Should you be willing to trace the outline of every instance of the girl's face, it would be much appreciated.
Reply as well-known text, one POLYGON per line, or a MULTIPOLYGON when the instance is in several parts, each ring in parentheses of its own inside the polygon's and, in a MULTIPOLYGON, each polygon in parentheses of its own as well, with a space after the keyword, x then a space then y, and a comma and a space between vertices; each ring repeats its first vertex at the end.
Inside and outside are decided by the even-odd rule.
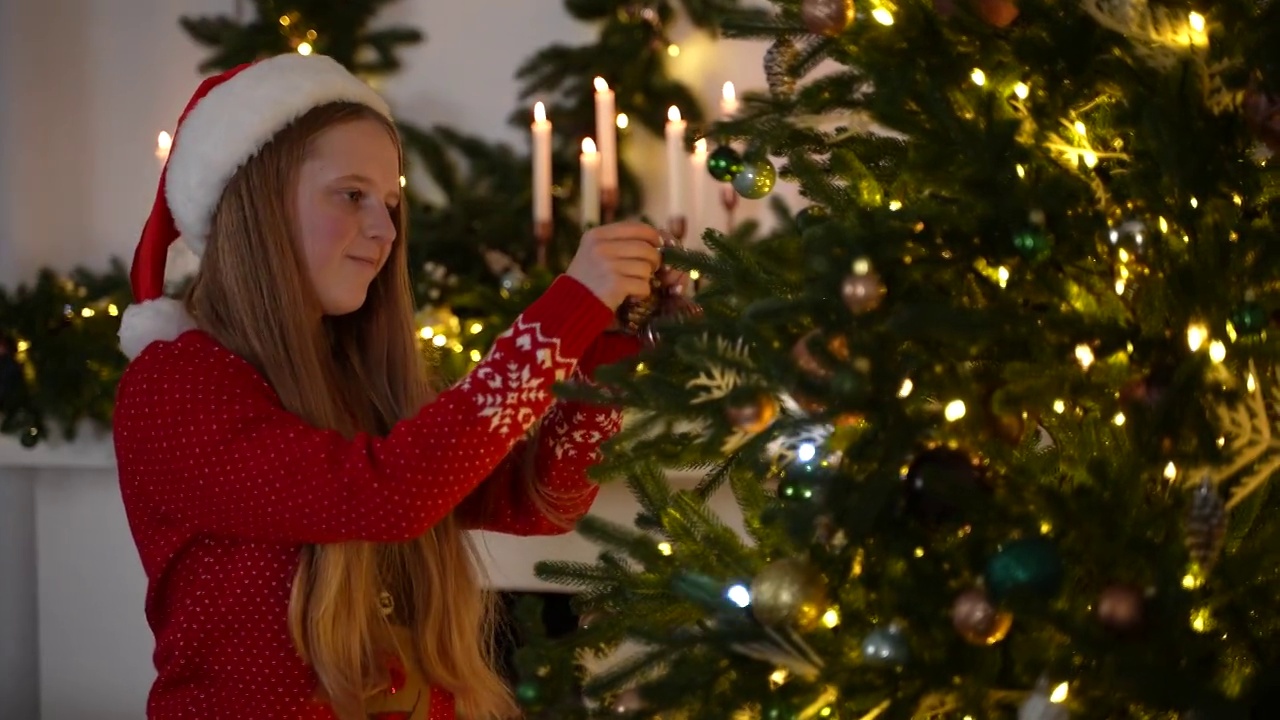
POLYGON ((358 120, 330 127, 313 138, 299 173, 295 201, 298 241, 306 263, 307 271, 325 315, 343 315, 359 309, 365 301, 368 287, 389 257, 396 234, 393 218, 401 198, 399 150, 384 127, 373 120, 358 120))

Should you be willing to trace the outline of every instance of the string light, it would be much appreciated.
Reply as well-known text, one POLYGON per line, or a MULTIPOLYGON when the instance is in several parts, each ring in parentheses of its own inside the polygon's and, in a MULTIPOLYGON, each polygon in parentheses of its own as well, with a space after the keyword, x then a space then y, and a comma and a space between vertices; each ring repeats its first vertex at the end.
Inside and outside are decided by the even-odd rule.
POLYGON ((680 56, 681 50, 677 44, 673 43, 667 46, 667 51, 668 55, 673 58, 680 56))
POLYGON ((1188 19, 1190 26, 1195 32, 1200 33, 1204 32, 1206 23, 1204 16, 1197 12, 1193 11, 1189 13, 1188 19))
POLYGON ((892 26, 894 23, 894 19, 892 13, 888 10, 882 7, 877 7, 872 12, 872 16, 876 21, 885 26, 892 26))
POLYGON ((1192 352, 1196 352, 1203 346, 1208 334, 1207 328, 1203 324, 1197 323, 1192 323, 1187 330, 1187 339, 1189 348, 1192 352))
POLYGON ((909 397, 913 390, 913 382, 908 378, 903 380, 903 383, 898 394, 898 398, 905 398, 909 397))
POLYGON ((975 84, 979 86, 984 86, 986 81, 986 77, 984 72, 980 69, 976 68, 972 70, 970 77, 975 84))
POLYGON ((1177 469, 1175 464, 1171 461, 1166 466, 1164 472, 1164 478, 1172 482, 1177 478, 1177 469))
POLYGON ((673 554, 673 550, 672 546, 669 542, 665 542, 665 541, 658 544, 657 548, 662 555, 666 556, 670 556, 673 554))
POLYGON ((1083 369, 1087 370, 1095 362, 1095 357, 1090 347, 1084 344, 1079 344, 1075 349, 1075 356, 1083 369))
POLYGON ((1024 100, 1028 98, 1030 90, 1028 85, 1024 82, 1018 82, 1014 87, 1014 94, 1020 99, 1024 100))
POLYGON ((1055 687, 1050 696, 1050 702, 1056 704, 1061 704, 1067 699, 1069 690, 1068 683, 1064 682, 1055 687))
POLYGON ((1054 413, 1061 414, 1065 413, 1066 409, 1066 404, 1064 400, 1059 399, 1054 401, 1053 406, 1054 413))
POLYGON ((297 51, 299 55, 305 56, 309 56, 312 52, 313 49, 310 43, 305 41, 300 43, 297 47, 297 51))
POLYGON ((944 417, 951 422, 955 422, 963 418, 966 413, 966 407, 964 401, 956 399, 948 403, 944 411, 944 417))
POLYGON ((1215 340, 1210 343, 1209 350, 1209 355, 1211 360, 1216 363, 1221 363, 1225 360, 1226 354, 1226 348, 1224 343, 1219 340, 1215 340))
POLYGON ((620 129, 626 129, 629 125, 629 117, 624 113, 619 113, 616 118, 616 126, 620 129))

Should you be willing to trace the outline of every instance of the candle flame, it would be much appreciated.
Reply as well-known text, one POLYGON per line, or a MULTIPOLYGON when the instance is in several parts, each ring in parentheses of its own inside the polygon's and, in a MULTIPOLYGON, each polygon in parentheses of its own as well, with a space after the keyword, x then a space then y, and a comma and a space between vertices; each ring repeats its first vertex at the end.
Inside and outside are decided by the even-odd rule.
POLYGON ((157 141, 157 149, 162 152, 168 152, 172 146, 172 136, 166 131, 162 131, 158 134, 157 141))
POLYGON ((727 101, 731 101, 736 99, 736 90, 733 82, 729 81, 724 83, 722 90, 722 98, 727 101))
POLYGON ((696 140, 694 146, 695 153, 703 155, 707 153, 708 144, 706 138, 701 138, 696 140))
POLYGON ((607 82, 601 77, 596 77, 594 80, 594 86, 597 92, 601 93, 605 92, 609 90, 609 86, 607 82))
POLYGON ((679 122, 681 119, 681 115, 679 109, 675 106, 670 106, 668 113, 668 119, 672 122, 679 122))
POLYGON ((593 139, 587 136, 582 142, 581 146, 583 154, 597 154, 597 147, 593 139))
POLYGON ((546 110, 543 102, 540 101, 535 104, 534 113, 535 122, 540 123, 546 122, 546 110))

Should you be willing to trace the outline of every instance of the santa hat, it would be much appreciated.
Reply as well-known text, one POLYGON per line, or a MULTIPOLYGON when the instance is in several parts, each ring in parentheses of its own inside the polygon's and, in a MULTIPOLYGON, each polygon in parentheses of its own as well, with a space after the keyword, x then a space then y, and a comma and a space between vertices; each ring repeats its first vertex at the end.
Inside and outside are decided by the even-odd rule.
POLYGON ((131 360, 153 341, 174 339, 195 326, 178 301, 164 297, 165 267, 170 247, 180 236, 198 258, 203 253, 214 214, 226 186, 235 173, 280 131, 315 107, 340 101, 362 104, 390 118, 389 106, 373 89, 328 56, 290 53, 239 66, 203 81, 182 113, 151 211, 136 250, 130 275, 134 302, 125 310, 119 334, 122 350, 131 360))

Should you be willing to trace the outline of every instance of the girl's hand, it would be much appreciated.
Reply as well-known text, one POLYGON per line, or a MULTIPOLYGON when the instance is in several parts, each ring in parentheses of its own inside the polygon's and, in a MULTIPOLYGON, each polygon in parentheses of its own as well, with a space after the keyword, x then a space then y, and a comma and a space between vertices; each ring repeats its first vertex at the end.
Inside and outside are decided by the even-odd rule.
POLYGON ((585 286, 612 310, 616 310, 628 297, 647 298, 651 293, 650 280, 661 267, 662 237, 658 230, 646 224, 637 222, 619 222, 590 229, 583 235, 578 250, 565 273, 585 286))

